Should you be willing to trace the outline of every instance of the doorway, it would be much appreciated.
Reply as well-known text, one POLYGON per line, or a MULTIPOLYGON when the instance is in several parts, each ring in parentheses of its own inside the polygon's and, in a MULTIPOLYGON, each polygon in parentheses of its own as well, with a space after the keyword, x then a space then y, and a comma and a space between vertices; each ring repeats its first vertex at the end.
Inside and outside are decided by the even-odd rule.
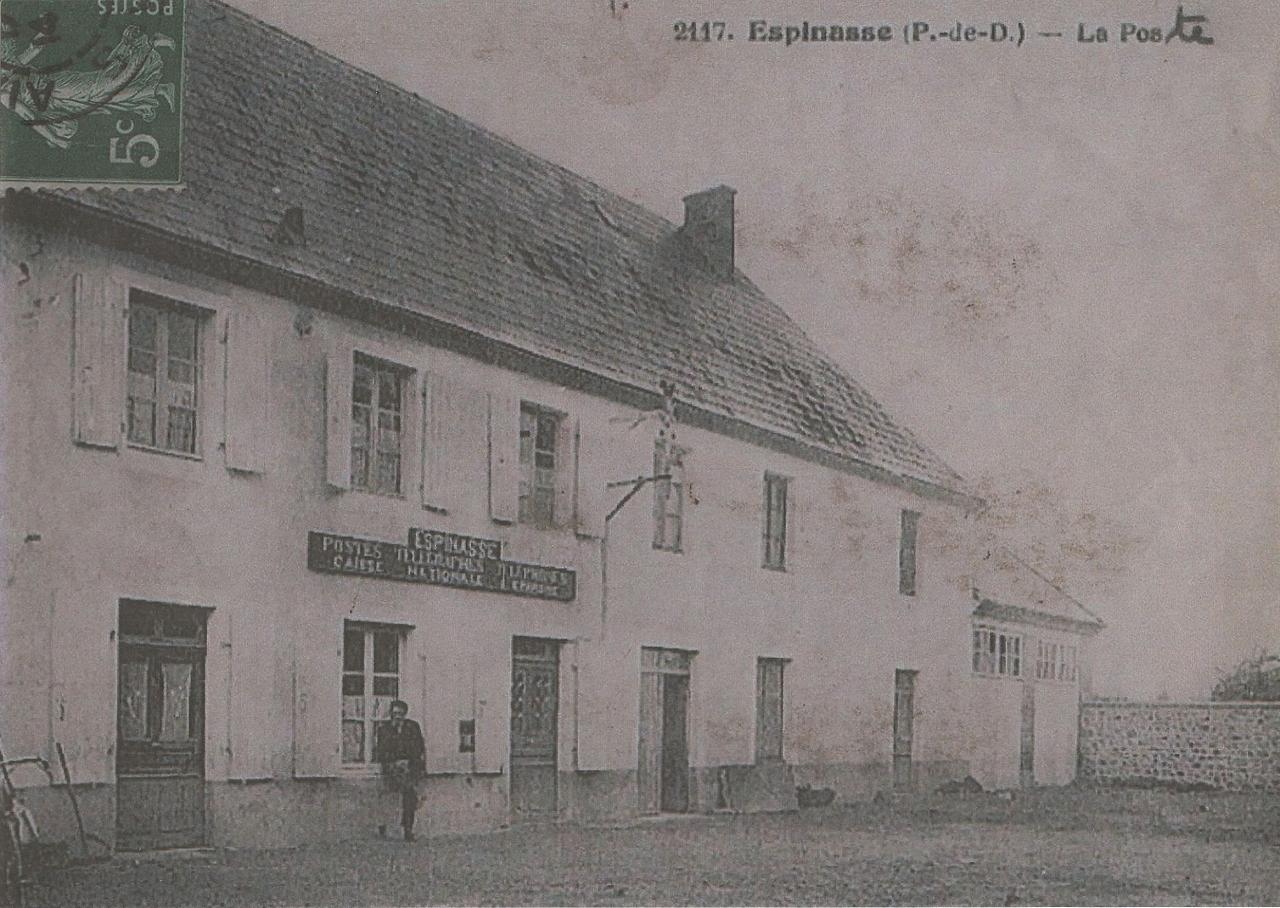
POLYGON ((642 657, 638 779, 639 805, 641 813, 686 812, 689 808, 689 771, 688 738, 691 652, 644 647, 642 657))
POLYGON ((1035 787, 1035 738, 1036 688, 1034 682, 1027 680, 1023 684, 1021 704, 1021 720, 1019 772, 1020 787, 1025 788, 1035 787))
POLYGON ((917 672, 913 670, 900 670, 895 670, 895 692, 893 722, 893 788, 898 791, 909 791, 912 786, 912 759, 914 728, 914 691, 917 672))
POLYGON ((116 819, 117 849, 142 850, 204 845, 205 831, 204 762, 206 611, 198 608, 127 601, 120 602, 117 728, 117 802, 116 819))
POLYGON ((514 817, 520 819, 553 816, 557 813, 557 769, 559 641, 534 638, 515 637, 512 650, 511 727, 511 803, 514 817))

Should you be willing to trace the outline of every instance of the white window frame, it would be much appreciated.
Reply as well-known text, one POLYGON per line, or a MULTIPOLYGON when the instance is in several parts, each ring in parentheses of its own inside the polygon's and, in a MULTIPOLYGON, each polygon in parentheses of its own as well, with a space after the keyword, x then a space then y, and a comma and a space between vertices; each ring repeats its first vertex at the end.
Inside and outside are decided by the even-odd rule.
POLYGON ((997 677, 1024 678, 1025 667, 1024 636, 990 624, 975 624, 972 629, 971 668, 974 673, 986 677, 997 677))
POLYGON ((345 753, 340 752, 339 759, 344 770, 357 772, 378 768, 373 759, 378 724, 386 719, 390 702, 397 699, 407 700, 404 689, 406 677, 406 644, 408 628, 398 625, 349 620, 343 622, 342 653, 340 666, 341 704, 339 721, 341 738, 343 723, 359 719, 363 727, 363 760, 347 761, 345 753), (375 637, 378 633, 394 635, 396 642, 396 668, 395 672, 375 671, 374 662, 375 637), (363 658, 360 670, 347 670, 347 633, 359 633, 363 635, 363 658), (375 694, 375 680, 395 677, 396 694, 375 694), (361 716, 347 716, 348 696, 360 696, 363 700, 361 716), (363 693, 357 695, 348 695, 346 682, 349 676, 361 677, 363 693))
POLYGON ((124 395, 124 411, 121 415, 125 443, 130 448, 194 460, 203 459, 203 445, 210 409, 207 402, 209 396, 205 377, 212 348, 208 340, 214 322, 212 310, 192 303, 170 288, 155 288, 127 278, 123 282, 127 288, 127 314, 125 330, 124 395), (169 426, 168 406, 173 397, 171 390, 175 385, 187 385, 169 380, 169 314, 192 319, 194 327, 191 392, 193 399, 189 408, 193 413, 192 450, 168 446, 169 426), (154 347, 148 352, 154 359, 151 375, 154 383, 151 442, 133 438, 132 400, 133 372, 131 368, 133 351, 132 334, 137 312, 144 309, 158 313, 154 347))
POLYGON ((350 486, 352 490, 393 497, 404 497, 408 414, 406 404, 412 371, 394 362, 355 350, 352 355, 350 459, 350 486), (383 413, 394 416, 398 424, 395 452, 397 465, 395 488, 385 488, 379 484, 379 459, 386 430, 382 425, 383 413), (365 475, 362 481, 357 481, 356 407, 367 408, 369 429, 365 457, 365 475), (398 384, 398 407, 394 410, 382 407, 381 392, 381 377, 390 374, 398 384), (372 370, 373 378, 370 402, 366 404, 356 402, 356 371, 361 369, 372 370))
POLYGON ((519 473, 519 485, 517 503, 517 523, 541 529, 552 529, 562 526, 571 516, 560 512, 563 506, 558 499, 562 473, 567 467, 572 451, 560 449, 559 443, 567 414, 550 407, 522 400, 520 404, 520 434, 517 458, 519 473), (544 419, 552 420, 552 448, 537 448, 539 422, 544 419), (541 519, 534 508, 538 490, 550 492, 550 513, 547 519, 541 519), (537 464, 539 454, 551 455, 550 486, 538 482, 540 470, 537 464), (526 460, 525 425, 526 414, 533 419, 526 460))
POLYGON ((1066 683, 1075 683, 1078 677, 1078 646, 1062 643, 1058 641, 1042 639, 1038 641, 1035 677, 1037 681, 1048 681, 1066 683))
POLYGON ((679 553, 683 552, 684 506, 686 492, 683 461, 688 452, 684 447, 672 446, 668 457, 664 460, 664 450, 662 444, 656 441, 654 457, 654 476, 668 475, 668 479, 659 479, 654 482, 654 514, 655 524, 653 544, 654 549, 679 553))

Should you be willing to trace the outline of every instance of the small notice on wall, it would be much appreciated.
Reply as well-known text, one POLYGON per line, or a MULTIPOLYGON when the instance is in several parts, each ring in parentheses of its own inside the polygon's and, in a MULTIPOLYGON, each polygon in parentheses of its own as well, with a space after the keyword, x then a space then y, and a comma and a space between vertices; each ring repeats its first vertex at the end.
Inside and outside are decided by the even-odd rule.
POLYGON ((576 594, 576 574, 574 570, 510 561, 497 557, 501 550, 500 542, 416 529, 409 545, 313 531, 308 534, 308 568, 320 572, 420 583, 572 602, 576 594))

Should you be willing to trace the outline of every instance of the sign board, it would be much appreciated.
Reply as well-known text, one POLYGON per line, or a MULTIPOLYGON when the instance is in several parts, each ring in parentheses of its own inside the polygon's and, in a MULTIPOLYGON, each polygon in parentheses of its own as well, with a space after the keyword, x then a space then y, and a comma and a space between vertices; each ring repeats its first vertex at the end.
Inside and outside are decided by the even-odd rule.
POLYGON ((490 556, 500 554, 501 545, 495 541, 415 529, 411 534, 412 545, 311 531, 308 535, 308 568, 318 572, 419 583, 571 602, 576 596, 576 574, 573 570, 512 561, 490 556))

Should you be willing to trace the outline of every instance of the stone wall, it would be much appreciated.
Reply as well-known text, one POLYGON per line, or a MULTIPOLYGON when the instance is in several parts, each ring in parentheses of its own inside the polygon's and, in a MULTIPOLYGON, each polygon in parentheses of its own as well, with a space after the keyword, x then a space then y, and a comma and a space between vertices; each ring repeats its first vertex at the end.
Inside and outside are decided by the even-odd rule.
POLYGON ((1280 702, 1256 703, 1133 703, 1085 702, 1081 709, 1079 744, 1079 779, 1107 783, 1161 783, 1177 785, 1205 785, 1220 789, 1280 791, 1280 702))

